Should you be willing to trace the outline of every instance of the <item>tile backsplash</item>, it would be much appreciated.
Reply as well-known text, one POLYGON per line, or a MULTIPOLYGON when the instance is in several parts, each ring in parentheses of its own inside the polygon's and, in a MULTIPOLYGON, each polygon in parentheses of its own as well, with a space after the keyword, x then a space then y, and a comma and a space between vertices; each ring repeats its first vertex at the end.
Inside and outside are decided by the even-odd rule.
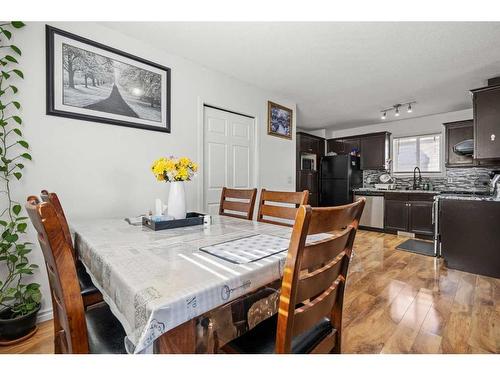
MULTIPOLYGON (((446 177, 422 177, 422 183, 431 183, 434 190, 488 190, 490 178, 489 179, 488 172, 492 170, 488 168, 471 167, 473 168, 446 168, 446 177)), ((374 187, 375 183, 380 183, 379 176, 388 172, 376 170, 363 170, 363 188, 374 187)), ((413 183, 413 177, 395 177, 395 182, 398 189, 403 189, 407 187, 412 187, 413 183)))

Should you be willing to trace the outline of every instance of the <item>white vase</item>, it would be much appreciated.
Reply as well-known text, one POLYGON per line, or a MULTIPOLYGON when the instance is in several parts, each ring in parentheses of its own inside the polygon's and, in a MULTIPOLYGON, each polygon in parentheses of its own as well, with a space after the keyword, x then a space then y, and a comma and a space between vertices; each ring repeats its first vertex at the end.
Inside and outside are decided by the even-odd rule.
POLYGON ((186 201, 185 192, 184 181, 175 181, 170 183, 170 189, 169 193, 168 200, 167 214, 177 219, 186 219, 186 201))

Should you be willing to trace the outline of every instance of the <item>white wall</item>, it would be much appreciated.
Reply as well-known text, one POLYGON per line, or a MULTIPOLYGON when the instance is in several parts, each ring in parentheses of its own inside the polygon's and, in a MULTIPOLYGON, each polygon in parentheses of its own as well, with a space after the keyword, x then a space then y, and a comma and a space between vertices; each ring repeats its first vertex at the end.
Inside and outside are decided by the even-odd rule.
POLYGON ((442 132, 443 128, 442 124, 448 122, 463 120, 472 119, 472 109, 443 113, 434 115, 410 118, 396 121, 378 123, 364 126, 338 130, 327 129, 326 134, 326 139, 377 132, 386 131, 391 132, 393 136, 401 136, 419 134, 442 132))
MULTIPOLYGON (((152 161, 161 156, 184 155, 199 161, 203 152, 198 146, 200 106, 202 102, 254 116, 257 124, 257 185, 271 189, 295 190, 295 131, 292 141, 267 135, 267 99, 291 107, 296 114, 295 103, 284 98, 169 54, 159 48, 164 46, 152 46, 93 23, 51 23, 51 25, 172 68, 171 100, 172 130, 170 134, 50 116, 45 115, 45 23, 28 23, 27 27, 15 33, 14 41, 22 50, 21 66, 26 78, 17 85, 20 89, 19 100, 23 105, 24 133, 31 146, 32 162, 26 163, 25 176, 20 185, 15 185, 15 197, 22 202, 27 195, 39 193, 42 188, 58 192, 70 222, 79 218, 122 217, 143 213, 153 208, 155 197, 167 198, 168 185, 156 182, 150 171, 152 161)), ((30 259, 42 267, 36 278, 43 286, 44 297, 42 311, 51 308, 48 286, 41 251, 37 248, 30 259)), ((188 210, 201 209, 202 202, 199 198, 199 180, 187 183, 188 210)), ((30 242, 36 242, 32 232, 30 242)))

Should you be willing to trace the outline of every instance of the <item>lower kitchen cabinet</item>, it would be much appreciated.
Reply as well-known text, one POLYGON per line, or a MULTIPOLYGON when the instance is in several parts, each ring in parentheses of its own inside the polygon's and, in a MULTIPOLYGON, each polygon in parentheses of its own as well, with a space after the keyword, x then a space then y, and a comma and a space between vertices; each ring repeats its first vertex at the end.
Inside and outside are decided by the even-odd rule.
POLYGON ((400 231, 415 233, 418 236, 426 238, 432 237, 434 233, 433 217, 433 201, 434 195, 426 193, 386 193, 385 198, 384 221, 384 230, 389 233, 396 233, 400 231))
POLYGON ((500 202, 494 202, 470 200, 456 200, 440 199, 439 204, 439 233, 441 248, 441 255, 445 260, 447 267, 464 271, 496 278, 500 278, 500 233, 498 223, 500 216, 500 202))
POLYGON ((406 201, 390 200, 385 199, 385 211, 384 226, 385 231, 391 231, 395 232, 400 231, 408 231, 408 222, 409 212, 406 201))
POLYGON ((432 222, 432 217, 433 203, 425 201, 410 201, 409 204, 409 212, 408 231, 413 233, 422 235, 427 236, 432 236, 434 233, 434 226, 432 222))

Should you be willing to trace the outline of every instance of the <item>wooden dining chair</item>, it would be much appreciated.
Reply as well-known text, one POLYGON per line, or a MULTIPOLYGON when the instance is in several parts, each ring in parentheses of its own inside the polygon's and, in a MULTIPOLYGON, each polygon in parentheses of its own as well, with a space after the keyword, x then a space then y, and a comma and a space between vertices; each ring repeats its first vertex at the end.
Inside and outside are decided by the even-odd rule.
POLYGON ((219 209, 219 215, 221 215, 250 220, 252 220, 257 191, 257 189, 232 189, 223 187, 221 194, 219 209))
POLYGON ((365 203, 365 197, 350 205, 322 208, 312 208, 308 206, 300 206, 297 213, 284 270, 278 312, 275 316, 264 321, 245 334, 225 345, 221 351, 229 353, 312 353, 341 353, 341 343, 342 313, 345 285, 352 248, 359 222, 365 203), (308 244, 306 242, 307 236, 326 232, 333 236, 308 244))
MULTIPOLYGON (((85 308, 103 301, 102 295, 98 289, 93 283, 90 276, 86 271, 85 267, 79 259, 74 246, 68 223, 58 196, 55 192, 50 193, 46 190, 41 190, 41 197, 42 201, 51 203, 54 208, 62 226, 64 238, 70 247, 75 265, 78 279, 83 300, 85 308)), ((27 199, 33 198, 31 196, 27 199)))
POLYGON ((47 202, 39 202, 36 197, 31 197, 26 204, 26 210, 37 232, 40 245, 44 256, 50 285, 54 318, 54 348, 56 354, 65 353, 77 354, 92 353, 106 353, 111 354, 126 353, 124 345, 125 333, 121 325, 111 312, 108 306, 104 304, 92 307, 85 312, 71 247, 65 238, 63 225, 53 205, 47 202))
POLYGON ((270 191, 263 189, 262 188, 259 200, 259 207, 257 221, 262 222, 292 227, 294 225, 293 221, 295 218, 297 211, 299 205, 304 205, 308 203, 309 192, 305 190, 301 192, 292 192, 270 191), (273 220, 268 218, 274 218, 279 220, 273 220), (273 204, 270 203, 277 203, 279 205, 273 204), (283 204, 289 204, 286 206, 283 204))

